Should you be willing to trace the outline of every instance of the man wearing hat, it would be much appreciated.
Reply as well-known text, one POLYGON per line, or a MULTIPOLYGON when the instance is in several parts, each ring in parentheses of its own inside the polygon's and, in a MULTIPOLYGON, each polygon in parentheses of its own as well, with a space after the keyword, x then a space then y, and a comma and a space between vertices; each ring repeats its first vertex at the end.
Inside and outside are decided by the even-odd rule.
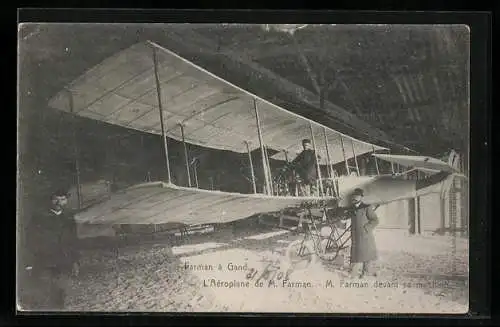
POLYGON ((351 221, 351 277, 357 278, 362 277, 367 275, 376 276, 376 273, 373 269, 373 263, 377 258, 377 250, 373 233, 373 231, 379 222, 378 218, 372 206, 367 204, 363 203, 363 199, 364 193, 362 189, 356 188, 352 194, 351 221))
POLYGON ((300 178, 300 190, 302 196, 308 196, 315 195, 317 191, 317 187, 316 184, 318 179, 315 152, 309 139, 302 140, 303 150, 291 163, 291 166, 295 171, 300 178))
POLYGON ((31 259, 31 265, 27 268, 32 270, 32 276, 39 280, 41 287, 48 287, 48 292, 42 300, 38 305, 51 310, 56 309, 62 309, 64 306, 65 294, 65 289, 72 273, 78 275, 79 267, 78 261, 77 236, 76 224, 73 214, 66 209, 68 198, 68 192, 64 188, 53 191, 50 197, 50 205, 42 209, 41 213, 32 217, 27 230, 27 250, 29 251, 31 259))

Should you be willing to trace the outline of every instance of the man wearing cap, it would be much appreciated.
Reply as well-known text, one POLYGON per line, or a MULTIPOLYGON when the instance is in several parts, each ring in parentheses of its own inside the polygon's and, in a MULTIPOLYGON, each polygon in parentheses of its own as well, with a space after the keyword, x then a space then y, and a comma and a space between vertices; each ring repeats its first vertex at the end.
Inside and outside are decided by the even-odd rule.
POLYGON ((357 187, 352 194, 351 221, 351 277, 358 278, 368 275, 372 276, 376 276, 376 273, 373 269, 373 263, 377 258, 377 250, 373 233, 373 231, 379 222, 378 218, 372 206, 364 203, 362 201, 364 194, 363 190, 357 187))
POLYGON ((72 214, 66 210, 68 199, 67 192, 63 189, 58 189, 52 193, 50 206, 44 209, 40 214, 33 217, 27 231, 27 244, 28 250, 32 258, 30 268, 35 278, 40 279, 41 286, 50 288, 44 299, 45 303, 39 304, 50 309, 61 309, 64 307, 65 289, 71 275, 77 275, 79 270, 78 257, 76 223, 72 214))
POLYGON ((299 176, 301 181, 300 186, 301 196, 307 196, 316 195, 317 189, 316 183, 318 178, 317 173, 317 164, 315 156, 315 152, 309 139, 302 140, 303 150, 291 163, 291 166, 299 176))

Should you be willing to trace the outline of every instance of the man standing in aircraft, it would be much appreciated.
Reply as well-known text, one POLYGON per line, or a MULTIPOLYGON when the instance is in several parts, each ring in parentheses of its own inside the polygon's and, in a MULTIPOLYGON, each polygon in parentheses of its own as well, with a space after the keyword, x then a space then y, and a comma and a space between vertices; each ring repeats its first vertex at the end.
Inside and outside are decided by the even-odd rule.
POLYGON ((356 188, 353 193, 352 198, 351 216, 351 277, 358 278, 365 276, 376 276, 376 273, 373 269, 373 263, 377 258, 377 250, 373 233, 374 228, 379 224, 379 220, 372 206, 364 203, 362 201, 364 194, 363 190, 359 188, 356 188))
POLYGON ((300 178, 300 182, 299 186, 302 196, 308 196, 317 195, 317 178, 318 180, 315 152, 309 139, 302 140, 303 150, 290 164, 291 168, 294 169, 300 178))
POLYGON ((64 307, 65 293, 65 289, 72 274, 77 276, 79 271, 77 241, 77 236, 76 223, 72 214, 66 210, 68 199, 67 191, 59 189, 52 193, 50 207, 46 208, 38 215, 32 218, 27 233, 27 245, 29 253, 32 258, 29 269, 33 271, 32 275, 40 281, 39 286, 48 287, 49 289, 43 301, 49 303, 42 303, 49 309, 61 309, 64 307))

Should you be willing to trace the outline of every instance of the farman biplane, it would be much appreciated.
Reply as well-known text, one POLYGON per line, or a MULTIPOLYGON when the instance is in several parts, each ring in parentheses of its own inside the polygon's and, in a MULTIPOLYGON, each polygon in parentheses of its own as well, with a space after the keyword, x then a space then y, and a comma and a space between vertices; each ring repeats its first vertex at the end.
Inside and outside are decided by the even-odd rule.
MULTIPOLYGON (((178 223, 184 225, 216 224, 232 222, 262 213, 279 212, 288 208, 299 207, 305 203, 322 203, 332 207, 345 207, 349 205, 349 197, 355 188, 362 188, 366 194, 364 202, 379 205, 428 193, 445 191, 454 176, 459 174, 456 154, 452 152, 447 161, 424 156, 395 155, 389 153, 390 149, 354 138, 284 109, 223 79, 153 42, 141 42, 114 55, 86 72, 68 85, 50 100, 51 107, 76 115, 156 135, 162 138, 162 149, 167 179, 142 183, 119 190, 77 213, 76 218, 78 223, 97 226, 105 225, 178 223), (189 186, 175 185, 171 177, 168 138, 211 149, 225 150, 248 155, 248 182, 252 191, 248 193, 228 192, 197 187, 188 165, 186 170, 189 186), (317 183, 316 192, 305 195, 299 192, 293 174, 284 168, 283 173, 271 170, 270 160, 283 162, 283 168, 301 152, 303 139, 309 139, 316 154, 317 183), (360 167, 357 159, 367 155, 374 164, 370 174, 360 167), (407 170, 382 172, 379 165, 384 162, 407 170), (425 172, 425 178, 415 179, 408 178, 409 172, 415 170, 425 172), (258 165, 250 154, 253 150, 260 152, 258 165), (261 183, 256 182, 256 169, 260 169, 261 183)), ((186 166, 191 160, 186 150, 186 166)))

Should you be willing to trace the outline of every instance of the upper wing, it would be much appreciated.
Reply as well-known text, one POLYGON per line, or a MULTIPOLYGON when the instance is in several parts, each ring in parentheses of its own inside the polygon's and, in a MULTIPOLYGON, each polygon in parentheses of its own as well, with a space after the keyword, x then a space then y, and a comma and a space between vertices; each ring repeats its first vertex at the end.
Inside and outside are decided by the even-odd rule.
MULTIPOLYGON (((322 163, 327 163, 326 143, 331 163, 342 162, 346 158, 384 148, 343 135, 329 128, 290 112, 240 88, 190 62, 174 53, 151 42, 137 44, 118 53, 89 70, 50 100, 49 105, 57 109, 67 111, 85 117, 150 133, 161 134, 162 130, 160 121, 159 98, 162 105, 165 131, 167 136, 178 140, 182 139, 180 123, 184 125, 184 133, 186 142, 206 147, 233 151, 242 153, 246 151, 245 142, 249 142, 250 150, 254 150, 260 146, 255 106, 257 108, 261 127, 263 144, 278 151, 287 151, 291 160, 301 149, 301 139, 314 137, 318 152, 322 159, 322 163), (157 90, 153 56, 154 49, 157 55, 159 88, 157 90)), ((280 158, 278 154, 272 158, 280 158)))

